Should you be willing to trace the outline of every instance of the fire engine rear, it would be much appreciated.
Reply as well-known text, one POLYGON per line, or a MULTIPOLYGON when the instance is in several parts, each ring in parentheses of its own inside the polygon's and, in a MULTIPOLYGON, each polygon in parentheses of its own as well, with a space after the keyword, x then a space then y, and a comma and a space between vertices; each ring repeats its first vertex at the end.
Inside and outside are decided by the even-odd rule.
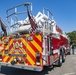
POLYGON ((9 29, 10 27, 10 35, 1 37, 0 42, 0 63, 1 67, 2 65, 10 67, 25 69, 29 70, 38 71, 42 71, 44 68, 44 66, 50 66, 55 64, 59 66, 60 66, 63 64, 61 63, 65 61, 66 54, 69 52, 69 39, 67 35, 66 36, 65 32, 60 29, 56 24, 55 20, 53 19, 53 15, 47 8, 43 8, 43 12, 37 12, 39 13, 35 16, 32 15, 32 4, 27 2, 24 4, 22 4, 9 9, 6 11, 7 15, 7 17, 6 17, 10 26, 9 29), (22 5, 25 10, 26 7, 26 11, 19 12, 22 10, 22 5), (22 18, 24 18, 26 17, 26 19, 22 20, 22 18), (26 16, 27 14, 29 16, 26 16), (20 7, 20 11, 19 9, 20 7))

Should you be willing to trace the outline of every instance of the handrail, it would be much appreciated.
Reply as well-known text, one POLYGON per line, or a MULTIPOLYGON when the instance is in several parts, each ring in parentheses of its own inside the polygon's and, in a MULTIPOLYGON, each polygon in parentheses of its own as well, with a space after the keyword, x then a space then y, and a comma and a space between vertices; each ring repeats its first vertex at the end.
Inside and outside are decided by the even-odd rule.
POLYGON ((49 9, 47 8, 43 8, 43 14, 45 14, 45 10, 46 10, 48 14, 48 18, 50 13, 52 17, 52 21, 53 19, 53 15, 49 9))
POLYGON ((7 11, 6 9, 6 18, 9 24, 10 22, 8 20, 9 17, 14 15, 23 14, 27 13, 27 11, 18 12, 17 9, 18 7, 25 6, 30 6, 29 12, 30 11, 31 13, 32 9, 32 3, 28 2, 26 2, 26 3, 18 5, 19 6, 15 6, 11 8, 10 7, 7 11), (13 10, 14 10, 14 11, 13 12, 13 10))

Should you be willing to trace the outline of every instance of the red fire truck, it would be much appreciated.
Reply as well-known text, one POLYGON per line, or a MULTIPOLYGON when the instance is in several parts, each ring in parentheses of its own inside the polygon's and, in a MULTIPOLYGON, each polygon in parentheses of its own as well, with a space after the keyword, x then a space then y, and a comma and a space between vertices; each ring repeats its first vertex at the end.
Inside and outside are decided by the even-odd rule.
MULTIPOLYGON (((37 12, 39 13, 35 16, 32 15, 32 4, 27 2, 24 4, 22 4, 9 9, 6 11, 7 15, 7 17, 6 17, 8 21, 9 25, 9 31, 10 33, 7 37, 6 35, 2 37, 1 36, 0 43, 0 63, 1 67, 3 65, 5 66, 17 68, 30 70, 37 71, 42 71, 44 68, 44 66, 50 66, 55 64, 59 66, 63 65, 62 64, 63 61, 64 63, 66 56, 66 54, 69 53, 69 39, 67 35, 66 36, 65 32, 60 29, 56 24, 55 20, 53 19, 53 15, 47 8, 43 8, 43 12, 37 12), (26 6, 26 10, 24 11, 20 11, 22 10, 23 10, 22 7, 23 6, 24 10, 26 6), (26 17, 26 19, 22 20, 22 19, 26 17), (20 10, 19 9, 20 7, 20 10)), ((4 27, 3 28, 4 30, 4 27)))

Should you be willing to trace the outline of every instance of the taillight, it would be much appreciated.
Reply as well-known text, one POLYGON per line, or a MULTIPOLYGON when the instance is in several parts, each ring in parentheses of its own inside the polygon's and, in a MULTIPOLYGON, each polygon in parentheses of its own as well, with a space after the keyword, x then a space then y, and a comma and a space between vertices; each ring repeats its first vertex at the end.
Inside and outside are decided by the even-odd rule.
POLYGON ((5 49, 4 54, 8 54, 8 50, 6 50, 5 49))
POLYGON ((2 53, 0 51, 0 63, 2 60, 2 53))
POLYGON ((4 39, 4 44, 5 46, 8 45, 9 40, 7 39, 8 38, 4 39))
POLYGON ((36 53, 36 65, 40 65, 40 53, 38 53, 40 52, 36 53))
POLYGON ((21 59, 21 64, 24 64, 24 60, 21 59))

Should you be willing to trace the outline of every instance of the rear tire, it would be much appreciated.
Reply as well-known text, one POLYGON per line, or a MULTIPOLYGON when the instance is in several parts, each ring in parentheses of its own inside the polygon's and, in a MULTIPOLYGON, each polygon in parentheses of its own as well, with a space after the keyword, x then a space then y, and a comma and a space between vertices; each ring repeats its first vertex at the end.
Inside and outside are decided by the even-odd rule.
POLYGON ((63 52, 62 57, 62 62, 65 62, 66 57, 65 52, 63 52))
POLYGON ((62 66, 62 55, 60 54, 57 65, 58 67, 62 66))

